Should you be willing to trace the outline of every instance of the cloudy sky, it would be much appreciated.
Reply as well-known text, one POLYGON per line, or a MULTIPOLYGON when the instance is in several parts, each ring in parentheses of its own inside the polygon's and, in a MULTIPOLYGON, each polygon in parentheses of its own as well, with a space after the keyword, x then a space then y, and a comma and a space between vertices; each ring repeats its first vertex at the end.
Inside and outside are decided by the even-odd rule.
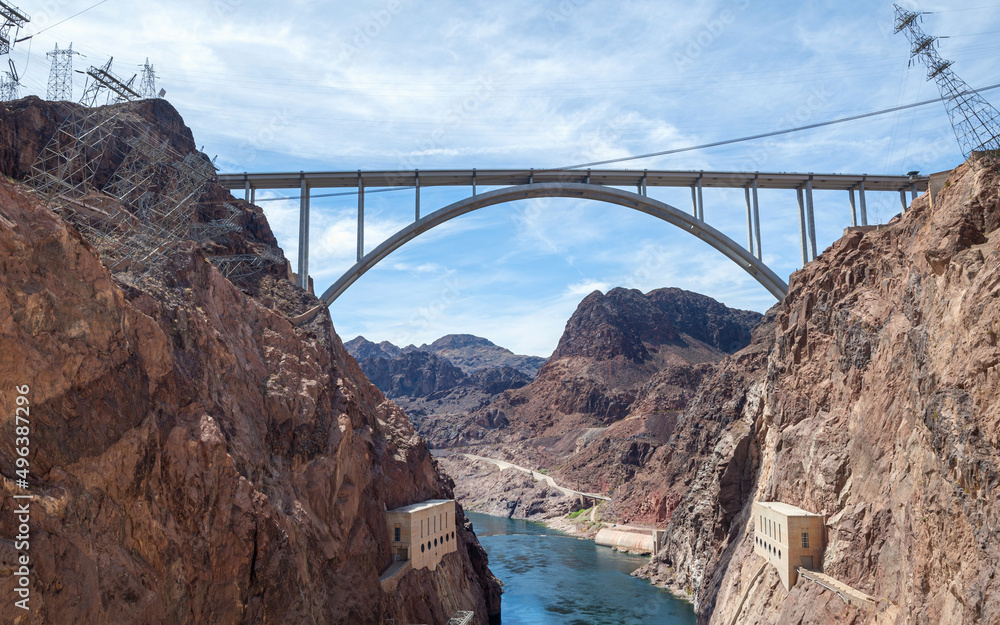
MULTIPOLYGON (((17 1, 33 18, 12 56, 24 78, 22 92, 44 95, 48 74, 47 50, 73 42, 77 70, 114 58, 114 71, 131 77, 148 56, 164 90, 222 172, 320 170, 556 167, 677 148, 819 122, 938 97, 922 67, 909 67, 907 41, 892 32, 892 3, 849 0, 804 2, 625 0, 354 0, 347 2, 228 0, 109 0, 63 23, 57 23, 95 4, 94 0, 17 1)), ((775 302, 764 288, 705 244, 656 219, 606 204, 563 199, 505 204, 462 217, 408 244, 366 275, 330 308, 341 336, 420 344, 450 333, 476 333, 519 352, 548 356, 578 301, 595 289, 680 287, 705 293, 731 306, 764 311, 775 302)), ((778 171, 896 174, 947 170, 962 160, 943 105, 933 105, 803 133, 619 165, 639 169, 778 171)), ((942 36, 940 52, 973 88, 1000 83, 1000 5, 986 0, 936 0, 906 5, 929 13, 922 24, 928 33, 942 36)), ((355 261, 356 196, 313 199, 310 271, 320 293, 355 261)), ((801 266, 795 193, 761 191, 763 259, 783 279, 801 266)), ((373 194, 366 199, 368 251, 413 218, 413 191, 373 194)), ((742 191, 705 190, 706 220, 737 241, 746 241, 742 191)), ((838 237, 850 219, 846 193, 817 193, 817 231, 821 249, 838 237)), ((287 258, 297 258, 297 200, 261 202, 287 258)), ((870 219, 886 222, 899 211, 898 194, 871 194, 870 219)), ((470 191, 423 189, 423 213, 466 197, 470 191)), ((650 189, 650 195, 687 211, 691 202, 687 191, 650 189)), ((78 74, 74 96, 81 96, 84 82, 78 74)), ((1000 103, 1000 89, 983 94, 1000 103)))

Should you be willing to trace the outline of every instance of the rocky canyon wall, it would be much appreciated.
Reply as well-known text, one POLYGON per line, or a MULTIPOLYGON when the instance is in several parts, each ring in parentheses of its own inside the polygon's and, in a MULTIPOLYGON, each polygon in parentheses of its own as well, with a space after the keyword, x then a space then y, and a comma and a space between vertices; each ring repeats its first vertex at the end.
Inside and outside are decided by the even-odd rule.
MULTIPOLYGON (((500 587, 488 569, 486 556, 459 513, 458 552, 434 573, 416 570, 393 596, 381 592, 378 574, 391 563, 384 510, 432 498, 451 498, 452 488, 403 413, 368 382, 337 336, 325 307, 307 321, 292 322, 319 302, 287 281, 279 270, 239 289, 206 260, 206 245, 235 250, 275 244, 262 213, 210 183, 202 202, 202 219, 223 211, 221 200, 240 205, 242 230, 206 244, 187 242, 170 255, 166 270, 122 283, 104 267, 91 244, 17 182, 60 117, 61 108, 35 99, 1 105, 0 164, 7 179, 0 181, 0 381, 3 411, 0 417, 0 595, 13 597, 18 550, 12 540, 19 523, 9 503, 15 492, 14 386, 30 385, 31 612, 23 615, 5 607, 1 622, 60 624, 153 623, 321 623, 444 622, 457 610, 474 610, 479 625, 500 612, 500 587)), ((195 149, 189 132, 170 105, 142 103, 144 118, 185 154, 195 149)))
POLYGON ((791 279, 788 297, 771 311, 750 346, 723 362, 703 386, 678 425, 677 434, 641 479, 682 486, 666 502, 669 544, 644 573, 693 595, 701 623, 785 623, 1000 623, 1000 582, 996 578, 1000 539, 996 491, 1000 477, 1000 346, 996 343, 1000 325, 1000 173, 967 163, 955 170, 933 204, 926 194, 886 226, 849 232, 791 279), (822 571, 876 598, 873 612, 848 606, 837 595, 803 579, 786 592, 772 567, 753 577, 763 560, 753 554, 753 527, 750 510, 753 500, 786 502, 826 515, 826 549, 822 571))

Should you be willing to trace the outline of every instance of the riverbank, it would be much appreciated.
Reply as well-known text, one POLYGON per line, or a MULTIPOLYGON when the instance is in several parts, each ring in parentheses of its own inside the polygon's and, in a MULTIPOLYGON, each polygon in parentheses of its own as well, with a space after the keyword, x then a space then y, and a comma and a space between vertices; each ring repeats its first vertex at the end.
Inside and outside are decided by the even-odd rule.
MULTIPOLYGON (((578 497, 569 495, 548 480, 538 479, 536 473, 510 467, 501 469, 495 460, 474 458, 452 454, 437 454, 436 459, 440 466, 455 482, 454 495, 466 511, 506 519, 516 519, 539 523, 550 529, 575 538, 594 541, 599 530, 605 526, 614 527, 616 523, 602 520, 602 511, 608 504, 601 502, 585 509, 581 504, 578 497)), ((671 594, 676 598, 688 602, 692 601, 691 590, 680 586, 672 568, 647 559, 631 575, 671 594)), ((614 551, 628 553, 625 549, 609 548, 614 551)))
POLYGON ((695 617, 692 604, 631 575, 646 563, 646 558, 605 549, 579 537, 567 535, 544 524, 524 520, 499 517, 472 512, 468 514, 482 543, 489 553, 491 568, 503 582, 504 588, 502 617, 504 625, 547 625, 553 622, 582 623, 597 625, 647 624, 668 625, 694 625, 695 617))

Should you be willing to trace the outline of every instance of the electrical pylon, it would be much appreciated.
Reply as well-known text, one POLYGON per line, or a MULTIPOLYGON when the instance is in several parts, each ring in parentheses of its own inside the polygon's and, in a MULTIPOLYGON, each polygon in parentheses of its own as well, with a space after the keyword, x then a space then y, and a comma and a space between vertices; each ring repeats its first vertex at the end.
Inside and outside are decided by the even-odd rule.
POLYGON ((895 4, 895 32, 904 32, 911 45, 911 57, 918 60, 928 68, 928 80, 935 81, 941 94, 961 150, 966 158, 979 153, 990 163, 996 163, 1000 153, 1000 112, 964 81, 952 69, 953 62, 942 58, 937 49, 937 38, 924 33, 919 23, 922 14, 904 9, 895 4))
POLYGON ((16 34, 24 25, 30 21, 30 17, 26 14, 16 7, 0 0, 0 34, 0 55, 8 54, 13 45, 16 38, 16 34), (11 37, 11 29, 15 32, 15 37, 11 37))
POLYGON ((51 67, 47 90, 47 99, 51 101, 72 101, 73 95, 73 69, 72 56, 81 54, 72 49, 72 42, 68 49, 60 49, 56 43, 55 49, 46 55, 51 59, 51 67))
POLYGON ((140 85, 138 90, 143 99, 151 99, 157 97, 156 82, 156 76, 154 67, 150 64, 147 58, 142 70, 140 85))

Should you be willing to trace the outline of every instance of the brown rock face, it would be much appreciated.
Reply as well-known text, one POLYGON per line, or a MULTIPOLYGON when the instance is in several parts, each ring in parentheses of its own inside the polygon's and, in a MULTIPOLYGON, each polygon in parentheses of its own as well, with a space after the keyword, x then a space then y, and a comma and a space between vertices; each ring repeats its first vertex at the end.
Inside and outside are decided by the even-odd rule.
POLYGON ((788 297, 770 313, 769 331, 756 333, 754 343, 725 362, 702 388, 648 476, 670 484, 686 483, 668 507, 670 544, 647 572, 656 579, 693 592, 701 622, 730 623, 747 594, 738 620, 742 623, 1000 623, 1000 532, 997 487, 1000 482, 1000 350, 996 338, 1000 321, 1000 198, 1000 172, 964 165, 955 170, 931 211, 926 194, 904 215, 878 231, 849 233, 792 278, 788 297), (875 612, 859 612, 807 580, 785 592, 771 569, 751 586, 750 578, 762 561, 752 554, 753 528, 749 505, 755 500, 781 500, 827 516, 827 547, 822 567, 826 573, 877 598, 875 612))
MULTIPOLYGON (((435 572, 415 571, 392 596, 382 593, 378 576, 391 562, 384 510, 431 498, 450 497, 453 489, 402 412, 369 383, 341 343, 326 312, 300 327, 288 320, 318 302, 283 279, 263 277, 251 297, 226 280, 193 243, 171 255, 168 271, 123 288, 101 263, 88 243, 20 186, 0 180, 0 386, 4 403, 0 431, 0 491, 7 502, 14 493, 14 385, 31 386, 31 614, 27 621, 9 608, 0 621, 29 623, 321 623, 444 622, 457 610, 474 610, 480 625, 499 613, 499 587, 470 528, 459 524, 460 549, 435 572)), ((42 104, 22 101, 19 128, 4 127, 3 141, 21 141, 59 115, 42 104)), ((12 597, 18 550, 7 540, 0 542, 0 593, 12 597)), ((251 227, 224 245, 246 245, 269 236, 265 221, 246 210, 251 227)), ((6 504, 0 513, 0 535, 15 536, 19 520, 6 504)), ((31 162, 5 144, 0 154, 4 167, 31 162)))

